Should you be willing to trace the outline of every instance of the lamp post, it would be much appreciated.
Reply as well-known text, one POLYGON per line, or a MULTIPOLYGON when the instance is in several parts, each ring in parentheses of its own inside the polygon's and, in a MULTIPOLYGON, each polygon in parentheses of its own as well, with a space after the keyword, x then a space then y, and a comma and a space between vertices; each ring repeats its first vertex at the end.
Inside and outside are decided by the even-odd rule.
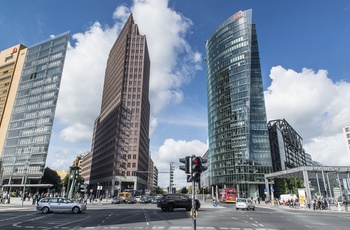
POLYGON ((73 198, 75 186, 76 186, 76 180, 79 173, 79 167, 74 165, 69 167, 71 168, 70 169, 72 182, 71 182, 68 194, 68 199, 69 199, 73 198))
POLYGON ((24 184, 23 188, 22 197, 21 207, 23 208, 23 203, 25 198, 24 194, 25 195, 26 184, 27 178, 28 162, 27 160, 27 162, 24 169, 24 174, 25 172, 24 177, 24 184))

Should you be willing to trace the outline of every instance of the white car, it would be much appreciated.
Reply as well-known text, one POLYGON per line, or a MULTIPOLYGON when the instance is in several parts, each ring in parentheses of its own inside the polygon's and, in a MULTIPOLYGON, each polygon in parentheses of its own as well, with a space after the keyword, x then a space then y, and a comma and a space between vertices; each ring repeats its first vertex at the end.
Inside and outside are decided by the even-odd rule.
POLYGON ((243 209, 250 210, 255 210, 255 206, 250 199, 244 198, 238 198, 236 202, 236 210, 240 209, 245 210, 243 209))

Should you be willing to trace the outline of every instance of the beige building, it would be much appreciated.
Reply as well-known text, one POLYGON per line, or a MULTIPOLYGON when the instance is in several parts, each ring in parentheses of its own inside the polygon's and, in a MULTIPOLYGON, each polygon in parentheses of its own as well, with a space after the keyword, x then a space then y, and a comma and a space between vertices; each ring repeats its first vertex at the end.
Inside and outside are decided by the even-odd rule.
POLYGON ((0 157, 2 152, 3 147, 10 120, 12 110, 14 103, 21 74, 27 50, 27 48, 21 44, 16 45, 0 52, 0 157))
POLYGON ((84 183, 89 184, 90 180, 91 166, 92 154, 93 153, 89 151, 82 156, 80 166, 80 174, 83 179, 84 179, 84 183))

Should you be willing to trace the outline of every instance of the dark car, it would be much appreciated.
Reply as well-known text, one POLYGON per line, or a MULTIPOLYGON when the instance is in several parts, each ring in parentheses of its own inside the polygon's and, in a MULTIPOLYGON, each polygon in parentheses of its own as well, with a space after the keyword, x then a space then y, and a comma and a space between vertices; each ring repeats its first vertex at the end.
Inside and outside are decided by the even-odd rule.
MULTIPOLYGON (((161 211, 167 211, 171 212, 176 208, 184 208, 189 211, 192 207, 192 199, 187 196, 188 195, 178 194, 166 194, 162 196, 161 196, 158 203, 157 202, 157 207, 159 207, 163 210, 161 211)), ((200 203, 199 200, 195 199, 196 205, 196 209, 197 211, 200 207, 200 203)))
POLYGON ((113 204, 121 204, 122 202, 120 198, 121 197, 117 197, 117 196, 113 198, 111 202, 113 204))

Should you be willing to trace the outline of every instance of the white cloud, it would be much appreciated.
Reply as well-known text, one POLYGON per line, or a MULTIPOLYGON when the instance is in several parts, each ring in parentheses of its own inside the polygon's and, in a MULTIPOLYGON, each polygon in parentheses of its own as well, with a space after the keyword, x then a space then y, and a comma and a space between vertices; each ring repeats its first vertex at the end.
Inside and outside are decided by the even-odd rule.
MULTIPOLYGON (((167 106, 172 103, 181 103, 183 99, 183 94, 180 88, 191 81, 193 75, 196 71, 201 69, 200 65, 201 55, 192 49, 186 40, 186 35, 189 31, 192 25, 191 20, 167 7, 167 1, 161 0, 135 0, 131 11, 133 12, 135 21, 139 26, 140 32, 146 35, 150 54, 151 64, 150 95, 152 106, 151 116, 153 120, 157 118, 158 114, 167 106)), ((151 132, 156 128, 151 125, 151 132)), ((152 122, 151 124, 157 124, 157 122, 152 122)))
POLYGON ((192 156, 193 154, 197 156, 202 156, 206 152, 208 148, 207 144, 200 142, 202 141, 194 140, 190 141, 180 140, 176 141, 176 140, 170 138, 165 140, 163 144, 159 149, 158 155, 152 155, 153 160, 159 172, 158 179, 160 186, 169 186, 169 176, 170 166, 170 162, 173 162, 175 167, 174 183, 175 183, 177 189, 190 185, 186 181, 186 175, 183 171, 179 170, 180 163, 178 159, 187 156, 192 156))
POLYGON ((299 134, 303 138, 305 150, 312 155, 313 159, 327 165, 332 164, 342 165, 350 160, 346 153, 344 136, 342 134, 342 128, 350 122, 350 109, 348 103, 350 99, 350 83, 346 82, 333 82, 328 76, 328 72, 324 70, 320 70, 316 72, 310 69, 304 68, 299 72, 289 69, 285 69, 281 66, 271 67, 270 75, 272 82, 265 92, 265 96, 268 120, 279 119, 284 118, 299 134), (333 156, 338 156, 337 160, 333 156))
POLYGON ((60 137, 66 141, 75 142, 87 140, 91 141, 94 119, 98 116, 100 109, 102 94, 102 90, 104 78, 104 71, 109 51, 116 37, 116 27, 108 28, 103 29, 100 24, 96 22, 86 32, 75 34, 72 37, 76 42, 74 46, 69 48, 67 52, 64 69, 57 109, 57 116, 59 120, 65 127, 60 133, 60 137))

